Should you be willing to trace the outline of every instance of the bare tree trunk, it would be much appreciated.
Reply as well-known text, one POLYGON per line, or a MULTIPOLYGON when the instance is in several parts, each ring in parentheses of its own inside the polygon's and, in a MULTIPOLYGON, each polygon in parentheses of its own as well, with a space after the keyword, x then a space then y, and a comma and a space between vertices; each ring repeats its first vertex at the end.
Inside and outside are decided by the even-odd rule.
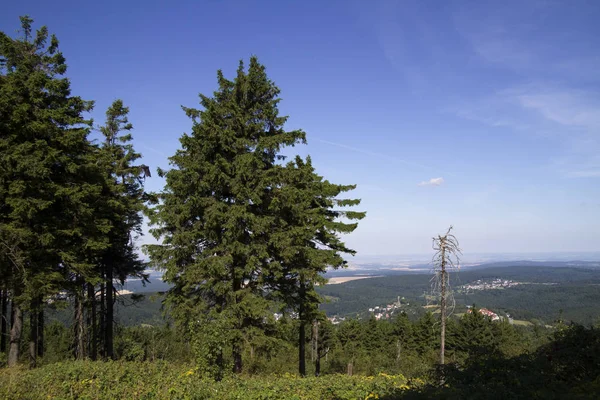
POLYGON ((94 285, 88 283, 88 300, 90 304, 90 309, 88 315, 88 327, 90 347, 89 351, 91 360, 97 360, 97 336, 96 305, 95 290, 94 285))
POLYGON ((306 353, 305 349, 306 341, 306 308, 305 310, 306 302, 306 290, 304 280, 305 279, 301 278, 299 290, 299 307, 298 311, 299 329, 298 349, 299 353, 299 373, 302 377, 306 376, 306 358, 305 360, 306 353))
POLYGON ((313 321, 311 325, 312 330, 311 331, 311 362, 314 362, 315 360, 316 348, 317 344, 316 329, 316 321, 313 321))
POLYGON ((0 323, 1 327, 0 332, 0 352, 6 353, 7 349, 8 325, 8 321, 9 317, 8 312, 8 304, 9 298, 7 288, 1 291, 0 302, 1 302, 0 307, 1 310, 0 315, 1 320, 0 323))
POLYGON ((440 364, 444 366, 445 358, 445 348, 446 314, 446 273, 447 275, 446 268, 445 245, 441 249, 441 300, 440 304, 441 320, 441 332, 440 355, 440 364))
POLYGON ((77 286, 75 298, 74 323, 75 327, 75 349, 74 354, 75 358, 79 360, 83 360, 86 356, 85 351, 85 330, 84 309, 83 286, 80 282, 77 286))
POLYGON ((13 301, 11 309, 12 309, 12 317, 10 335, 10 345, 8 359, 8 366, 13 367, 17 365, 19 358, 20 345, 22 332, 23 322, 23 312, 21 306, 13 301))
POLYGON ((299 374, 304 377, 306 375, 305 352, 305 342, 306 338, 305 325, 303 319, 303 315, 299 313, 300 324, 299 329, 299 374))
MULTIPOLYGON (((316 359, 315 362, 315 375, 316 377, 320 376, 321 364, 321 359, 320 354, 318 354, 316 359)), ((321 352, 317 352, 319 353, 321 352)))
POLYGON ((105 328, 105 357, 108 359, 113 359, 113 339, 114 317, 114 295, 113 274, 112 265, 108 265, 106 272, 106 305, 105 328))
POLYGON ((40 300, 40 308, 37 314, 38 321, 37 326, 38 330, 37 341, 37 353, 38 357, 44 357, 44 325, 45 327, 44 320, 44 313, 43 304, 40 300))
POLYGON ((100 344, 100 351, 102 359, 106 359, 105 333, 106 326, 105 325, 106 318, 105 295, 105 285, 103 282, 100 287, 100 308, 99 335, 98 333, 100 344))
POLYGON ((31 309, 29 313, 30 328, 29 337, 29 348, 28 346, 29 354, 29 368, 36 368, 37 354, 38 326, 38 321, 37 308, 35 302, 32 302, 31 309))
POLYGON ((319 325, 318 321, 315 320, 313 323, 313 350, 315 354, 315 375, 317 378, 320 374, 321 362, 321 357, 319 345, 319 325))
MULTIPOLYGON (((453 268, 458 269, 460 261, 459 256, 461 252, 458 241, 455 236, 451 234, 452 227, 451 225, 444 236, 439 235, 433 238, 433 248, 436 252, 433 259, 434 269, 435 273, 434 280, 434 290, 440 292, 440 320, 441 324, 440 345, 440 365, 444 365, 445 361, 445 345, 447 310, 448 299, 451 294, 450 284, 448 270, 453 268)), ((441 382, 445 381, 442 376, 441 382)))

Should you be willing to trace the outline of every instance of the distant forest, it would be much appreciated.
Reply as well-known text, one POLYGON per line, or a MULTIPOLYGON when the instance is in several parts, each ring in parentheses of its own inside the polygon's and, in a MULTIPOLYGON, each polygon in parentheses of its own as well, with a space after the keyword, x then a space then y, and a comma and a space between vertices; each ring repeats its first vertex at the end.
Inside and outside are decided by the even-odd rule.
MULTIPOLYGON (((585 324, 597 323, 600 315, 600 269, 590 268, 550 267, 533 265, 514 265, 509 267, 503 266, 461 271, 451 274, 450 278, 457 306, 456 312, 461 313, 470 305, 488 308, 497 312, 508 313, 515 319, 524 320, 537 320, 537 322, 551 325, 559 319, 585 324), (492 279, 501 278, 522 282, 533 283, 504 289, 478 291, 465 294, 455 290, 460 286, 481 279, 492 279), (557 285, 539 285, 543 283, 553 283, 557 285)), ((326 296, 327 301, 320 307, 329 315, 351 316, 362 315, 371 307, 388 304, 396 300, 398 296, 403 297, 413 306, 405 308, 409 314, 422 315, 425 311, 422 306, 428 304, 425 295, 431 293, 430 274, 406 274, 357 280, 340 284, 323 286, 318 288, 319 293, 326 296)))

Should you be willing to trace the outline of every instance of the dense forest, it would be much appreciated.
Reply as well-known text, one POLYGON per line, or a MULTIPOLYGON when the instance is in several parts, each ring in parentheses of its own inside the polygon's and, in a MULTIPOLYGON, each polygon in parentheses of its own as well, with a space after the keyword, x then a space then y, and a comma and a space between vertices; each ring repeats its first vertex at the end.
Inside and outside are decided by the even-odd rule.
MULTIPOLYGON (((65 56, 60 52, 58 39, 44 27, 34 30, 32 18, 21 16, 21 30, 16 38, 0 32, 0 296, 1 300, 0 395, 6 398, 352 398, 446 397, 451 398, 504 396, 547 397, 550 392, 584 397, 599 387, 600 336, 595 328, 564 324, 560 319, 550 329, 541 324, 528 328, 491 320, 474 308, 460 318, 440 319, 428 311, 414 319, 400 312, 391 320, 349 318, 334 326, 320 307, 322 294, 334 298, 335 288, 318 289, 325 281, 324 272, 346 266, 344 256, 356 253, 342 241, 343 235, 354 231, 366 214, 358 209, 361 201, 348 195, 356 186, 335 184, 317 173, 309 157, 286 158, 292 147, 306 142, 308 136, 301 130, 285 131, 286 116, 279 115, 280 92, 256 57, 240 63, 232 80, 219 71, 213 95, 200 94, 200 108, 181 107, 190 120, 190 132, 180 136, 180 149, 168 159, 172 168, 155 172, 166 181, 161 192, 146 192, 143 183, 153 175, 153 167, 142 163, 133 143, 133 127, 125 101, 114 100, 100 126, 87 117, 95 103, 72 94, 65 56), (139 296, 120 296, 117 289, 129 278, 146 280, 149 266, 163 271, 170 290, 150 303, 167 315, 147 323, 116 324, 117 307, 139 307, 139 296), (145 216, 158 243, 143 248, 150 261, 143 261, 136 245, 145 216), (440 336, 445 334, 446 363, 439 363, 440 336), (62 310, 71 313, 69 318, 56 317, 62 310)), ((423 288, 415 276, 402 283, 418 294, 423 288)), ((362 301, 358 281, 346 286, 362 301)))

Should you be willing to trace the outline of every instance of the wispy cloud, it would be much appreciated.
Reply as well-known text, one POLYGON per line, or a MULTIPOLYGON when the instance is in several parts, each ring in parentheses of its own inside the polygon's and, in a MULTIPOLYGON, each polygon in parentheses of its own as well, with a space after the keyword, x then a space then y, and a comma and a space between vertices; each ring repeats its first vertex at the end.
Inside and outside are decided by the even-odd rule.
MULTIPOLYGON (((478 121, 493 127, 508 127, 521 130, 534 131, 544 124, 555 124, 554 131, 560 133, 559 128, 582 128, 588 130, 596 130, 600 128, 600 96, 594 93, 567 86, 561 86, 545 82, 539 82, 523 85, 517 85, 497 91, 486 96, 470 100, 465 100, 446 109, 462 118, 478 121)), ((568 134, 564 129, 562 134, 568 134)))
POLYGON ((560 146, 560 151, 554 160, 547 160, 559 175, 569 178, 586 177, 600 177, 600 160, 597 156, 600 152, 600 94, 571 85, 540 82, 518 85, 502 90, 497 91, 485 97, 463 102, 447 110, 460 117, 478 122, 492 127, 512 129, 523 133, 536 135, 553 141, 560 146))
POLYGON ((146 144, 140 144, 140 147, 150 151, 163 157, 166 158, 168 157, 164 152, 157 149, 153 147, 145 145, 146 144))
MULTIPOLYGON (((395 162, 403 164, 408 166, 435 171, 440 171, 442 170, 435 167, 413 162, 394 156, 377 152, 375 152, 358 148, 344 144, 320 139, 312 139, 312 140, 325 144, 345 149, 370 156, 380 159, 384 159, 395 162)), ((454 176, 453 174, 445 171, 449 175, 454 176)))
POLYGON ((444 179, 441 177, 437 177, 439 178, 431 178, 431 179, 427 181, 423 181, 418 184, 418 186, 439 186, 443 184, 444 183, 444 179))
POLYGON ((527 109, 534 110, 548 120, 569 127, 578 127, 593 130, 600 129, 600 99, 597 95, 577 89, 567 88, 556 88, 549 86, 543 86, 535 89, 515 94, 515 98, 521 106, 527 109))

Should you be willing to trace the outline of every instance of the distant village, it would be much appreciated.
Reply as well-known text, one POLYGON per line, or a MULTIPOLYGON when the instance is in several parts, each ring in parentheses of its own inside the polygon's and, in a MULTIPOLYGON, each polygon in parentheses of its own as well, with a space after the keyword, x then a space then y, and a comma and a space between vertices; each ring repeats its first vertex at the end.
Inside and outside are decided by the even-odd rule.
POLYGON ((508 288, 513 287, 520 285, 527 284, 524 282, 518 282, 506 279, 495 278, 491 280, 482 280, 482 279, 460 286, 457 290, 464 292, 484 290, 495 290, 508 288))
MULTIPOLYGON (((481 314, 488 317, 493 321, 499 321, 505 318, 503 317, 502 317, 490 310, 486 308, 479 308, 477 311, 481 314)), ((471 306, 467 306, 467 309, 468 307, 467 313, 471 314, 473 312, 473 308, 471 306)), ((511 316, 507 314, 508 321, 512 324, 512 318, 509 317, 511 316)))
POLYGON ((410 304, 403 298, 398 297, 396 302, 383 306, 378 306, 368 309, 369 312, 374 314, 375 319, 378 320, 383 319, 387 319, 391 318, 394 313, 403 306, 407 306, 410 304), (404 301, 404 303, 401 302, 404 301))
MULTIPOLYGON (((514 287, 520 285, 526 285, 530 283, 514 281, 509 279, 494 278, 492 279, 480 279, 463 285, 456 288, 457 292, 467 293, 476 291, 489 290, 496 290, 514 287)), ((377 320, 386 319, 390 319, 403 308, 406 312, 406 307, 411 304, 403 297, 398 296, 397 301, 384 305, 368 308, 368 313, 377 320)), ((506 320, 512 324, 514 319, 508 314, 504 316, 486 308, 478 308, 478 312, 488 317, 493 321, 499 321, 506 320)), ((335 315, 327 318, 331 323, 338 324, 345 320, 345 317, 335 315)), ((467 306, 467 314, 473 312, 472 306, 467 306)), ((433 304, 424 308, 434 307, 433 304)), ((280 316, 276 315, 276 318, 280 316)))

